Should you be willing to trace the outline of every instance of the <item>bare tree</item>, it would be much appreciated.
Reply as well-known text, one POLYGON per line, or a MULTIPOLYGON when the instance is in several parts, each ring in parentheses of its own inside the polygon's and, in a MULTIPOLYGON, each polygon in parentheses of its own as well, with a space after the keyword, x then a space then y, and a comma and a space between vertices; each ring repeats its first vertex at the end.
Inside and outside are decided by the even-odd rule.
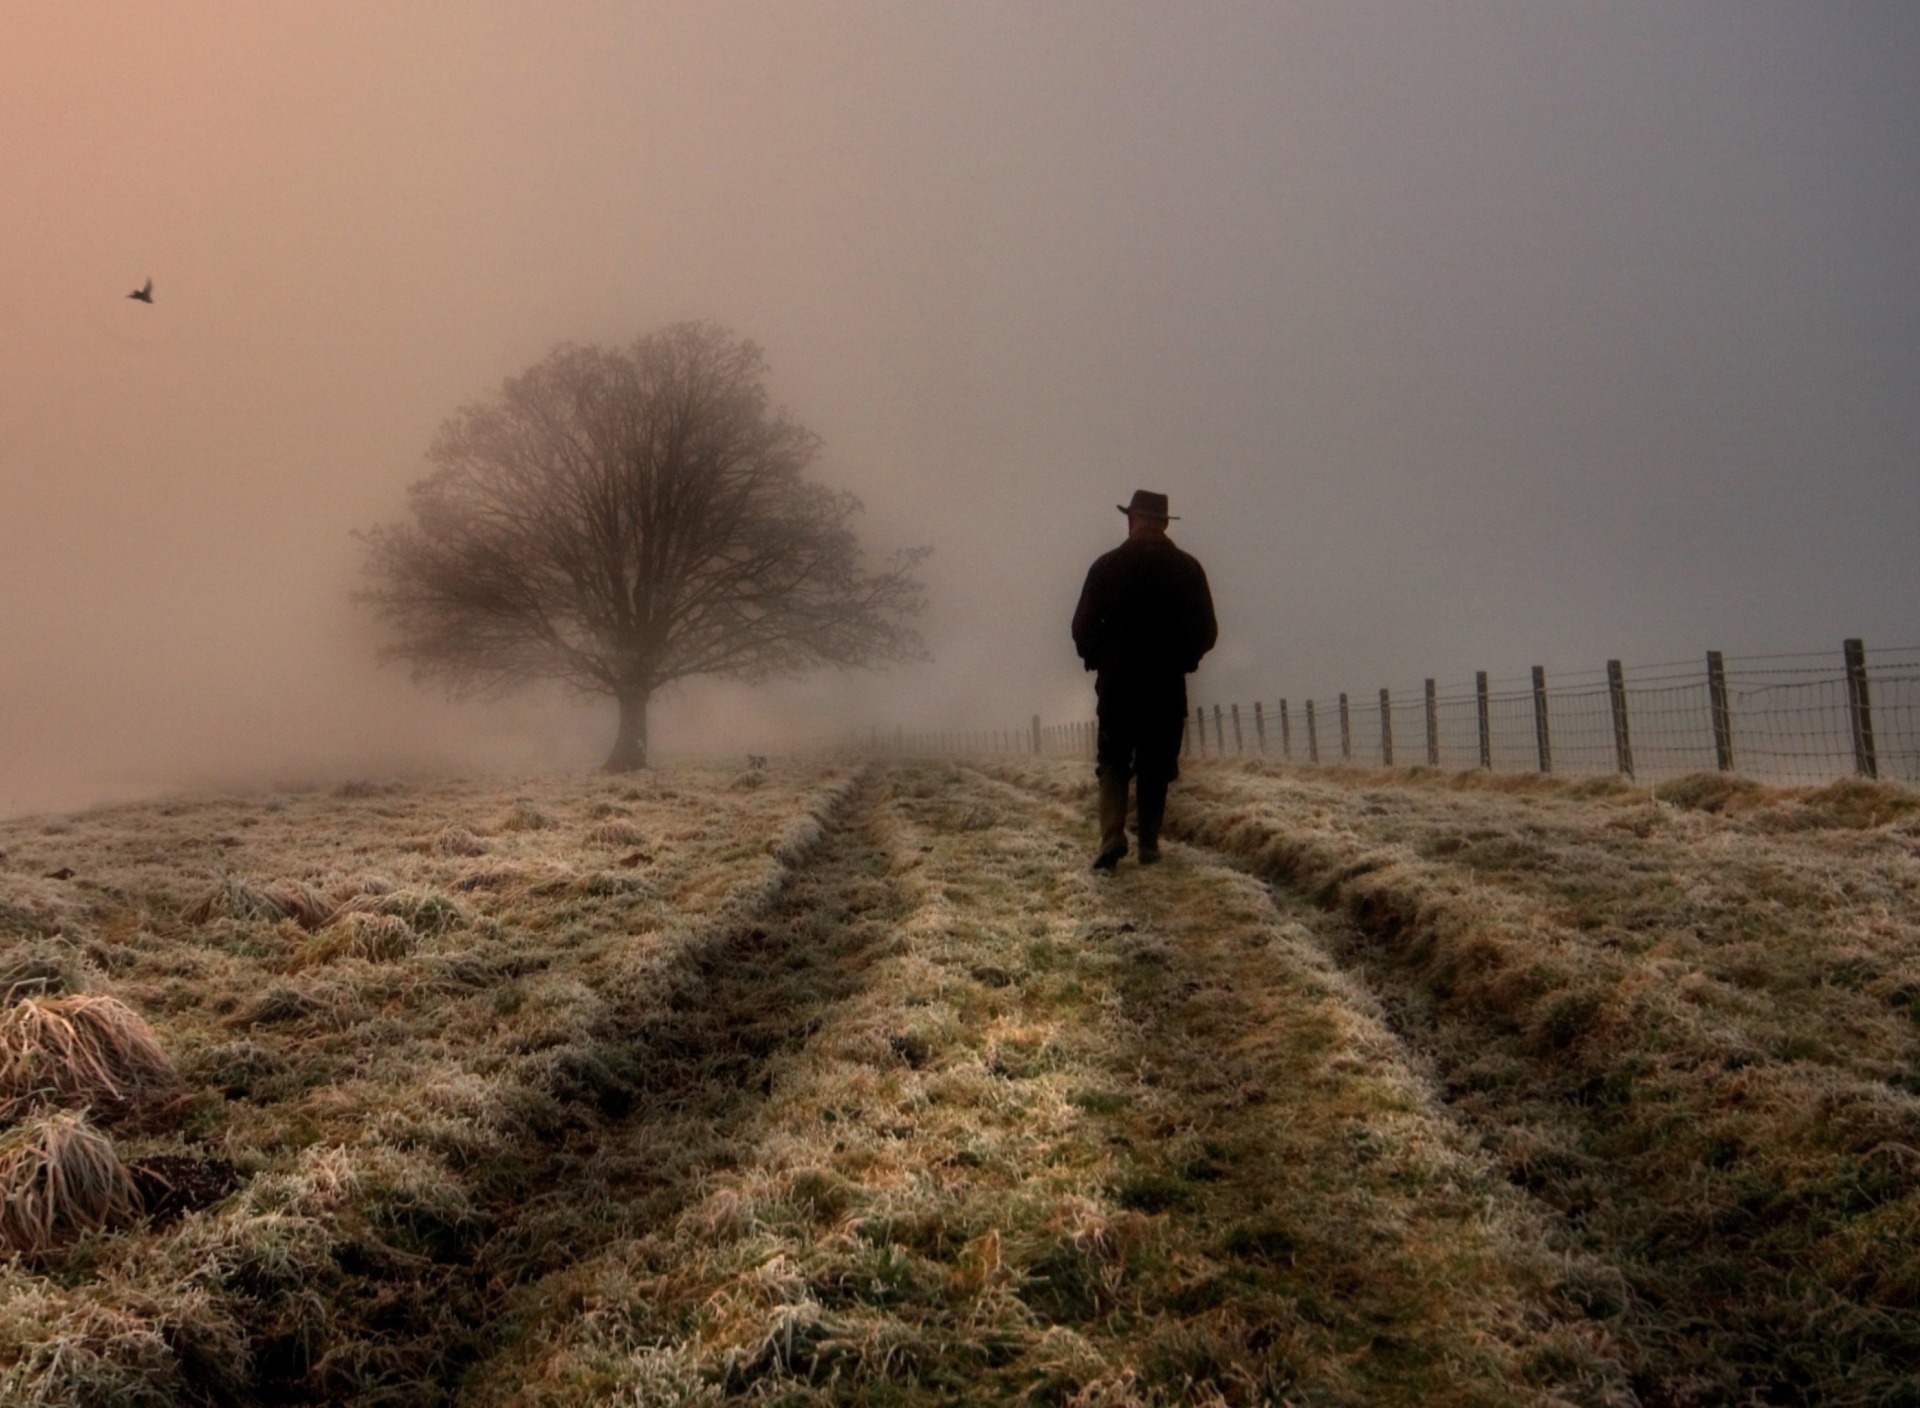
POLYGON ((878 571, 867 571, 849 521, 860 508, 855 497, 803 480, 820 442, 785 412, 769 409, 761 349, 710 324, 679 324, 640 339, 626 350, 564 345, 484 401, 462 408, 442 428, 428 455, 435 470, 410 488, 411 520, 366 532, 368 587, 360 595, 397 633, 384 652, 460 693, 494 692, 541 677, 616 699, 619 731, 606 767, 617 772, 647 765, 647 705, 656 691, 677 679, 706 674, 758 680, 820 666, 851 667, 925 656, 909 621, 925 601, 913 569, 927 549, 899 552, 878 571))

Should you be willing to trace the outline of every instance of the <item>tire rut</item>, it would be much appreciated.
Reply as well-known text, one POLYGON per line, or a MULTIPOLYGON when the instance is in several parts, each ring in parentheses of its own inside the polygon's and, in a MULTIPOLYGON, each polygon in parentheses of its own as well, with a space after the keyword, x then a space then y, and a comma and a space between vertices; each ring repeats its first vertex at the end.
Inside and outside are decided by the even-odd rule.
POLYGON ((740 1133, 771 1091, 780 1059, 806 1041, 831 1008, 857 992, 864 981, 866 952, 885 932, 900 902, 869 835, 874 784, 864 776, 824 819, 821 838, 793 866, 762 906, 684 948, 644 991, 628 995, 599 1044, 587 1083, 612 1092, 618 1113, 570 1136, 538 1174, 541 1186, 487 1242, 478 1262, 498 1301, 483 1338, 499 1348, 465 1371, 462 1401, 496 1402, 522 1379, 528 1344, 579 1306, 566 1282, 573 1264, 602 1245, 643 1235, 674 1217, 697 1194, 705 1173, 738 1160, 740 1133))

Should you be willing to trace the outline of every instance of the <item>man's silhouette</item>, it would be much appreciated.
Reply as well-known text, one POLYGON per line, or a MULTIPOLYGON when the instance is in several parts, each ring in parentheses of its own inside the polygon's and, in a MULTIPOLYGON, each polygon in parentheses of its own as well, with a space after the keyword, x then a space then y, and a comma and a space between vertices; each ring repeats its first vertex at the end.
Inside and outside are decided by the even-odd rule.
POLYGON ((1206 574, 1198 561, 1175 546, 1166 534, 1169 502, 1166 495, 1140 490, 1123 509, 1129 523, 1128 541, 1097 559, 1088 573, 1072 623, 1074 643, 1087 669, 1097 671, 1097 749, 1101 846, 1092 868, 1111 871, 1127 853, 1126 822, 1130 777, 1139 778, 1137 830, 1141 865, 1159 861, 1158 837, 1168 784, 1176 777, 1187 709, 1185 678, 1217 641, 1217 624, 1206 574))

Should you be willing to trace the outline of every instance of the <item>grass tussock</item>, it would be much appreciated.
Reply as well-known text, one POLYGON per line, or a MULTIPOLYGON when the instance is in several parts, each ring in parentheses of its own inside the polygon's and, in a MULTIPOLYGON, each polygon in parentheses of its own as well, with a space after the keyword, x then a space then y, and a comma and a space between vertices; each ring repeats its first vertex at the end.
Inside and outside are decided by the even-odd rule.
POLYGON ((100 987, 104 977, 87 955, 72 942, 51 938, 16 940, 0 947, 0 1009, 27 997, 82 993, 100 987))
POLYGON ((419 935, 401 914, 357 911, 347 913, 312 937, 305 943, 291 966, 293 971, 346 959, 358 959, 374 963, 391 963, 406 958, 418 947, 419 935))
POLYGON ((626 819, 617 818, 605 821, 594 827, 588 834, 589 841, 597 845, 619 847, 631 847, 644 845, 648 839, 644 831, 626 819))
POLYGON ((114 998, 95 994, 21 998, 0 1011, 0 1124, 42 1104, 119 1109, 179 1091, 179 1078, 151 1028, 138 1014, 114 998))
POLYGON ((289 919, 308 931, 320 929, 333 915, 338 907, 328 896, 299 881, 285 881, 269 886, 253 885, 226 875, 182 911, 182 917, 190 924, 205 924, 218 918, 248 922, 273 922, 289 919))
POLYGON ((0 1252, 40 1254, 81 1231, 98 1231, 132 1219, 141 1207, 133 1178, 122 1165, 111 1142, 76 1112, 52 1111, 25 1118, 0 1135, 0 1252))

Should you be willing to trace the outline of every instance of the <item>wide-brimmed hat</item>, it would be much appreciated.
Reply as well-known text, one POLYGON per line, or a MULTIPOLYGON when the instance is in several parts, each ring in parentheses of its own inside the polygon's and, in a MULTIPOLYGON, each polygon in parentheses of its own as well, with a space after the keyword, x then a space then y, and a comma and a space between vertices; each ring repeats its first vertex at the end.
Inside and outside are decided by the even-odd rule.
POLYGON ((1135 514, 1164 521, 1177 521, 1176 517, 1168 514, 1169 500, 1167 495, 1144 490, 1136 490, 1129 504, 1117 507, 1122 513, 1135 514))

